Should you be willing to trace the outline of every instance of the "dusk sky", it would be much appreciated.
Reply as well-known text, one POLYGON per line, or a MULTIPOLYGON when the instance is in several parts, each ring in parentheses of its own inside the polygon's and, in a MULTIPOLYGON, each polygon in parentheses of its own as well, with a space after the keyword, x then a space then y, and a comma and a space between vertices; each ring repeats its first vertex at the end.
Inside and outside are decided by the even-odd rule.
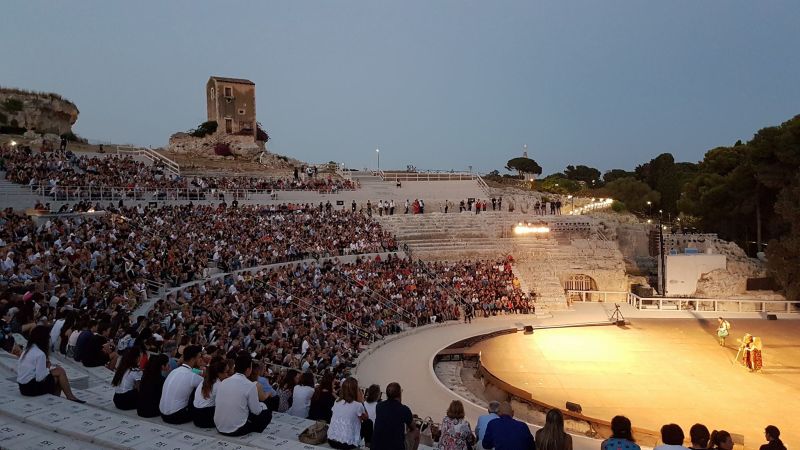
POLYGON ((780 123, 800 113, 800 1, 673 0, 666 2, 631 0, 486 1, 442 0, 286 2, 150 1, 109 2, 105 0, 65 2, 24 0, 4 2, 0 19, 0 85, 56 92, 76 102, 81 112, 74 131, 91 140, 163 147, 170 134, 195 127, 206 119, 204 85, 210 75, 248 78, 256 83, 258 119, 271 135, 270 150, 311 162, 341 161, 355 167, 375 167, 375 148, 380 146, 381 168, 465 169, 470 165, 483 172, 502 168, 507 160, 520 154, 525 143, 546 174, 562 170, 568 164, 587 164, 603 170, 632 167, 666 151, 682 161, 698 161, 709 148, 749 139, 758 128, 780 123))

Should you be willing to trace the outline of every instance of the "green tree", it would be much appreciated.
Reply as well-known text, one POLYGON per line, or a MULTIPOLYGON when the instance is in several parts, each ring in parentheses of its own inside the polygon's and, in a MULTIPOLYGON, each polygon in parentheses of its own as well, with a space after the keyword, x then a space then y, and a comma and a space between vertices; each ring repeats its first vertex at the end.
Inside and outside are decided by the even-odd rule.
POLYGON ((584 165, 572 166, 574 165, 568 165, 564 173, 567 179, 579 181, 583 181, 586 185, 591 187, 600 182, 600 177, 601 173, 598 169, 584 165))
POLYGON ((648 184, 632 177, 627 177, 618 179, 606 184, 604 189, 608 192, 613 199, 621 202, 632 212, 642 214, 647 214, 648 210, 647 200, 657 205, 660 199, 660 194, 652 189, 648 184))
POLYGON ((581 190, 581 185, 576 181, 561 177, 551 175, 538 182, 537 188, 542 191, 560 194, 568 194, 577 192, 581 190))
POLYGON ((673 155, 669 153, 663 153, 650 161, 636 167, 635 171, 637 178, 645 182, 653 189, 659 192, 661 196, 660 207, 666 212, 676 214, 678 210, 677 203, 680 197, 684 184, 690 180, 698 171, 697 165, 692 163, 675 163, 673 155))
POLYGON ((632 177, 636 177, 636 173, 620 169, 611 169, 613 170, 606 171, 603 175, 603 179, 604 183, 608 183, 621 178, 632 177))
POLYGON ((533 159, 522 157, 517 157, 508 161, 505 168, 509 171, 517 171, 519 175, 524 177, 527 174, 541 175, 542 169, 540 165, 533 159))
POLYGON ((783 189, 776 202, 775 209, 782 220, 789 225, 787 232, 776 239, 770 240, 767 250, 767 264, 768 270, 782 288, 787 299, 794 301, 800 300, 800 265, 798 261, 800 257, 800 176, 797 176, 791 185, 783 189))

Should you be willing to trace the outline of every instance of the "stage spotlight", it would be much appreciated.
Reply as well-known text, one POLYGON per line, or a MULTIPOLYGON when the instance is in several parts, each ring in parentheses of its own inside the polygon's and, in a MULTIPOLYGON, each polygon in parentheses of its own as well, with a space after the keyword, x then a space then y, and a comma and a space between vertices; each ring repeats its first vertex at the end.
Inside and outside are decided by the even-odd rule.
POLYGON ((533 334, 534 331, 533 326, 527 325, 528 326, 524 326, 524 333, 527 334, 533 334))
POLYGON ((520 235, 533 234, 545 234, 550 232, 550 228, 546 226, 542 225, 534 226, 527 226, 520 223, 520 224, 514 227, 514 234, 520 235))

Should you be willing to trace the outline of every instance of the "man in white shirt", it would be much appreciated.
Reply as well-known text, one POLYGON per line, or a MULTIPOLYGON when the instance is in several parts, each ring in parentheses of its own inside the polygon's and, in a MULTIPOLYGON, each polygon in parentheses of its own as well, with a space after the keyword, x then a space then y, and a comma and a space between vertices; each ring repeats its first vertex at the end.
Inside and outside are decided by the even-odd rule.
POLYGON ((183 363, 178 367, 170 372, 164 383, 162 394, 159 404, 159 408, 163 421, 170 424, 181 424, 189 422, 193 419, 190 411, 191 405, 191 397, 198 385, 202 383, 203 378, 193 370, 199 368, 199 364, 203 361, 201 347, 197 345, 190 345, 185 348, 183 354, 183 363))
POLYGON ((214 415, 214 420, 217 430, 222 434, 228 436, 242 436, 252 432, 259 433, 263 432, 272 419, 272 414, 265 404, 259 401, 256 383, 249 380, 252 370, 252 357, 245 353, 240 353, 235 360, 235 374, 220 383, 216 397, 216 407, 214 415))

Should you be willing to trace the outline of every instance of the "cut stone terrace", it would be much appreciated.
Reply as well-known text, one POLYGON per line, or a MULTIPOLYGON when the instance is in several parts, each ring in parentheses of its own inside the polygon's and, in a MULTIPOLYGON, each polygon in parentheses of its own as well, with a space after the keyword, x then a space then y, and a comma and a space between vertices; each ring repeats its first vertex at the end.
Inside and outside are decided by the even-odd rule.
POLYGON ((425 260, 454 261, 466 259, 497 259, 512 256, 514 260, 514 270, 524 292, 535 292, 538 305, 550 309, 564 309, 567 305, 565 290, 567 283, 576 277, 588 280, 592 290, 622 291, 627 289, 624 258, 616 243, 605 239, 599 231, 596 219, 584 216, 524 216, 526 222, 546 224, 551 230, 549 234, 520 236, 513 233, 513 227, 521 222, 520 214, 501 212, 460 212, 446 214, 438 213, 419 215, 404 214, 376 217, 387 229, 395 234, 400 242, 407 245, 412 257, 425 260))

